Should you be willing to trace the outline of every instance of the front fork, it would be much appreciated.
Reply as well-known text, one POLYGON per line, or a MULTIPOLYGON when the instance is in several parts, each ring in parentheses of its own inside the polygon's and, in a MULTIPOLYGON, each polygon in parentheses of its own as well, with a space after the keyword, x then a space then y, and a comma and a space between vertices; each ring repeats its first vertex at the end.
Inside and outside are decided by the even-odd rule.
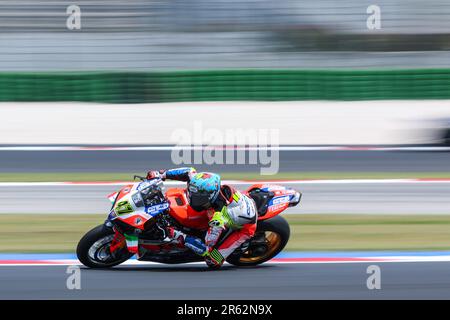
POLYGON ((124 236, 116 230, 115 231, 114 237, 113 239, 109 248, 109 249, 111 253, 115 253, 118 249, 121 249, 125 247, 126 245, 126 240, 124 236))
POLYGON ((119 249, 125 248, 126 244, 126 240, 124 236, 120 232, 119 233, 108 218, 104 223, 104 228, 109 228, 113 229, 115 233, 114 236, 113 240, 111 242, 109 249, 110 253, 113 254, 119 249))

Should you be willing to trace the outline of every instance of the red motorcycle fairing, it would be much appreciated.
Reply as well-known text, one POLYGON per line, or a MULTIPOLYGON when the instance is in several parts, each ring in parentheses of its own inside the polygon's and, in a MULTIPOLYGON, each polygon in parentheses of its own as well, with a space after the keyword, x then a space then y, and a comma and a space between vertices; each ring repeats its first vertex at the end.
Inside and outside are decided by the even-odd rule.
MULTIPOLYGON (((126 185, 121 189, 120 190, 118 194, 117 193, 117 197, 116 201, 118 201, 130 192, 134 185, 132 184, 128 184, 130 185, 126 185)), ((112 195, 107 196, 109 197, 112 195)))
POLYGON ((166 195, 170 203, 170 207, 169 214, 175 219, 182 225, 191 228, 204 231, 208 229, 208 224, 209 220, 208 216, 207 211, 202 211, 200 212, 196 211, 189 206, 188 202, 184 188, 172 188, 167 191, 166 195))
MULTIPOLYGON (((131 215, 117 215, 117 219, 122 221, 127 224, 137 229, 144 230, 144 226, 147 221, 152 217, 142 212, 135 212, 131 215)), ((135 185, 134 184, 130 184, 123 187, 117 192, 108 195, 108 197, 111 201, 115 203, 119 203, 125 196, 129 194, 135 185)))
POLYGON ((262 220, 266 220, 272 218, 285 210, 290 206, 295 205, 300 201, 300 193, 293 189, 278 185, 270 184, 254 184, 248 188, 244 193, 249 196, 249 192, 256 189, 259 189, 266 192, 273 192, 273 197, 267 202, 267 209, 264 215, 258 214, 258 221, 262 220), (293 202, 297 195, 298 193, 298 198, 293 202))
MULTIPOLYGON (((194 210, 189 206, 184 188, 175 188, 167 190, 167 194, 170 204, 170 209, 169 214, 177 220, 178 222, 187 227, 200 230, 207 230, 209 218, 206 211, 198 212, 194 210)), ((290 206, 296 204, 291 201, 295 196, 297 192, 293 189, 277 185, 265 184, 255 184, 248 188, 244 193, 249 196, 248 192, 255 189, 259 189, 272 192, 274 195, 268 204, 267 210, 264 215, 258 214, 258 220, 267 220, 281 213, 290 206)))
MULTIPOLYGON (((208 227, 209 217, 206 211, 199 212, 192 209, 189 205, 186 195, 185 188, 172 188, 167 190, 166 196, 170 204, 169 214, 181 224, 189 228, 205 231, 208 227)), ((278 185, 272 184, 254 184, 247 189, 244 193, 248 196, 250 191, 257 189, 267 192, 271 192, 273 196, 267 204, 267 209, 262 215, 259 211, 258 220, 266 220, 272 218, 285 210, 290 206, 296 204, 291 201, 298 192, 293 189, 278 185)), ((136 228, 143 230, 144 224, 150 217, 143 214, 138 214, 130 217, 124 217, 118 216, 118 219, 136 228)), ((129 194, 134 185, 130 184, 124 186, 121 190, 108 196, 110 198, 114 197, 116 202, 120 201, 123 197, 129 194)))

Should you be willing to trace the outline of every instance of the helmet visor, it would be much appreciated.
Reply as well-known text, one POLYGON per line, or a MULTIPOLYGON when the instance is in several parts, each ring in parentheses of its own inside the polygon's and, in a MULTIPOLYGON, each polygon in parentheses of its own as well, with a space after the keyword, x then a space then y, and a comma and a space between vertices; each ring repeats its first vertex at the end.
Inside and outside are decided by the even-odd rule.
POLYGON ((206 209, 210 207, 211 203, 210 203, 212 195, 210 192, 202 191, 198 191, 198 189, 194 186, 189 186, 187 191, 190 206, 195 209, 206 209))

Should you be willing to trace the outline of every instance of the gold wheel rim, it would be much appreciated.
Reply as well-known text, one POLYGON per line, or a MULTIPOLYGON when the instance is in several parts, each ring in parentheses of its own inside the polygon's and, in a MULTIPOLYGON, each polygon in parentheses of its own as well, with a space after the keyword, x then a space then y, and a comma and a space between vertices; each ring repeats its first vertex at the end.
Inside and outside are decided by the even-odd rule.
POLYGON ((246 251, 239 259, 241 263, 254 263, 265 259, 270 256, 278 249, 281 244, 281 236, 277 233, 270 231, 265 231, 265 242, 268 247, 268 248, 264 254, 255 256, 246 256, 252 254, 248 251, 246 251))

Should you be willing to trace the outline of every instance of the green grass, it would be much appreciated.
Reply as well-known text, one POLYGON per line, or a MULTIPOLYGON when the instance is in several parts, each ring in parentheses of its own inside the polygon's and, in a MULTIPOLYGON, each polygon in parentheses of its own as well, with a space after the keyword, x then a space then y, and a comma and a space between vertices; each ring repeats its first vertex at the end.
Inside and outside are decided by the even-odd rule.
MULTIPOLYGON (((385 215, 285 215, 291 227, 291 237, 286 250, 305 251, 369 250, 450 250, 450 216, 431 215, 427 216, 385 215)), ((0 219, 0 252, 74 252, 78 241, 85 232, 104 221, 106 215, 67 215, 11 214, 5 215, 1 214, 0 219)))
POLYGON ((74 252, 78 241, 82 235, 95 226, 102 223, 105 219, 107 215, 95 215, 49 214, 45 215, 37 214, 0 214, 0 252, 74 252))
POLYGON ((286 250, 310 251, 367 250, 450 250, 450 216, 436 215, 285 215, 291 227, 291 237, 286 250))
MULTIPOLYGON (((257 173, 221 173, 222 179, 240 180, 265 180, 280 179, 285 180, 308 179, 383 179, 406 178, 450 178, 450 172, 328 172, 283 172, 275 175, 261 175, 257 173)), ((142 172, 116 173, 58 173, 52 172, 50 173, 0 173, 0 182, 48 182, 71 181, 131 181, 134 174, 146 175, 142 172)))

